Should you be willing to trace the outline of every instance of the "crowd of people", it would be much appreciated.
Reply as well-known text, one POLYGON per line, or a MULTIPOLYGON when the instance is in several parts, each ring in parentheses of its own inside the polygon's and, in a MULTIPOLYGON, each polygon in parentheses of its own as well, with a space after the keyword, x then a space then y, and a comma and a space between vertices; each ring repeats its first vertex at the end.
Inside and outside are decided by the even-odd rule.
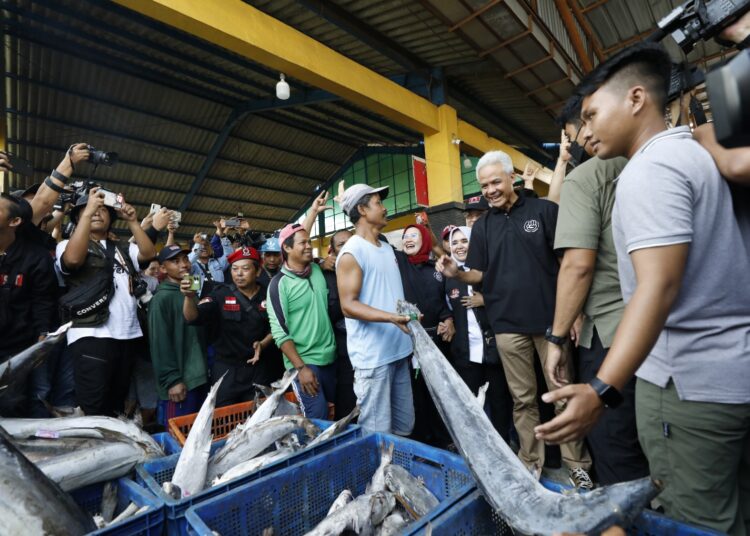
MULTIPOLYGON (((293 387, 305 416, 342 418, 359 405, 359 424, 368 430, 408 436, 442 448, 452 448, 451 438, 435 408, 419 368, 407 326, 411 318, 395 313, 398 299, 418 305, 421 324, 473 393, 487 385, 485 409, 498 433, 517 450, 520 460, 538 477, 545 465, 545 445, 557 443, 572 483, 583 490, 651 475, 665 486, 658 500, 668 515, 740 536, 750 530, 750 232, 727 181, 750 184, 747 149, 738 149, 727 159, 704 126, 694 132, 665 115, 670 66, 668 55, 656 45, 636 45, 606 61, 582 81, 560 115, 562 144, 547 199, 538 198, 531 187, 535 171, 527 168, 519 186, 510 156, 497 150, 484 155, 475 166, 480 195, 465 201, 464 221, 436 232, 423 220, 404 227, 400 251, 385 240, 387 188, 355 183, 334 198, 353 226, 332 235, 327 253, 315 258, 310 233, 319 214, 329 208, 327 192, 317 196, 304 222, 287 224, 274 235, 248 242, 249 224, 216 219, 212 236, 196 233, 190 245, 177 243, 174 212, 161 207, 139 223, 135 209, 123 199, 113 207, 99 186, 56 206, 75 168, 88 160, 88 145, 74 144, 44 183, 0 198, 0 360, 5 360, 71 320, 66 343, 29 377, 28 396, 11 411, 15 415, 44 416, 51 406, 79 406, 88 415, 113 415, 139 408, 145 422, 167 423, 170 418, 198 411, 210 384, 223 377, 216 406, 248 401, 290 369, 298 371, 293 387), (111 231, 116 218, 126 223, 131 240, 119 240, 111 231), (542 424, 541 403, 554 405, 554 416, 542 424), (65 215, 76 225, 65 239, 62 230, 65 215)), ((0 166, 10 171, 9 159, 0 154, 0 166)))

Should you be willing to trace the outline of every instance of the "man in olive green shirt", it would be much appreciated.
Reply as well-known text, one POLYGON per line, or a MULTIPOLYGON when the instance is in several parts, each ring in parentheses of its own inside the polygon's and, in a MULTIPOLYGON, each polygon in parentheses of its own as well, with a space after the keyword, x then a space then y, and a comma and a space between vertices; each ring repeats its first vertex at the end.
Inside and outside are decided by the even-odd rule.
MULTIPOLYGON (((587 383, 595 378, 610 346, 624 310, 618 272, 617 258, 612 232, 611 215, 615 199, 616 179, 627 163, 625 158, 602 160, 592 156, 590 149, 584 146, 583 162, 567 175, 563 183, 554 247, 564 252, 558 277, 554 322, 551 331, 552 338, 570 336, 578 347, 580 383, 587 383)), ((606 408, 602 417, 587 437, 598 482, 605 485, 649 475, 648 464, 638 441, 634 405, 635 377, 623 392, 624 400, 617 408, 606 408)), ((564 354, 559 346, 550 341, 548 345, 548 373, 559 388, 571 379, 564 376, 564 354)), ((560 119, 570 139, 575 141, 580 131, 580 100, 576 101, 574 96, 566 106, 560 119)))

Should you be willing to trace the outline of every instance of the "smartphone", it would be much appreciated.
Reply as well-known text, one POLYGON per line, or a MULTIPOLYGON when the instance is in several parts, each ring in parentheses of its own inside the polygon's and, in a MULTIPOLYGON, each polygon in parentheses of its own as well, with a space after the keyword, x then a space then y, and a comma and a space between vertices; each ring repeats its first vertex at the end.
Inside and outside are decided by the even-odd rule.
POLYGON ((201 234, 201 236, 203 240, 207 240, 207 234, 203 233, 205 234, 201 234))
POLYGON ((181 214, 180 212, 175 210, 176 211, 173 211, 171 216, 170 219, 173 223, 177 223, 181 222, 181 214))
POLYGON ((123 196, 107 190, 101 189, 97 193, 104 193, 104 205, 117 209, 122 208, 123 202, 123 196))
POLYGON ((191 283, 190 290, 195 291, 199 291, 201 288, 201 280, 200 276, 192 275, 188 276, 191 278, 191 283))
POLYGON ((161 205, 153 203, 152 202, 150 210, 150 214, 154 214, 158 213, 161 209, 162 208, 161 205))
POLYGON ((12 172, 20 174, 26 176, 33 176, 33 165, 31 161, 20 157, 8 154, 7 156, 9 164, 12 166, 12 172))
POLYGON ((225 221, 225 223, 226 227, 230 228, 234 228, 239 227, 240 223, 240 219, 238 218, 230 218, 225 221))

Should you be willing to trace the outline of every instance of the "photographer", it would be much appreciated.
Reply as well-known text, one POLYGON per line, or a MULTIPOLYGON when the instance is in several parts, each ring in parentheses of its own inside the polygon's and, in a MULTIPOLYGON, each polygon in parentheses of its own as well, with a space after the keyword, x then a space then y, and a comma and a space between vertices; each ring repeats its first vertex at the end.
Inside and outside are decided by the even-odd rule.
POLYGON ((123 410, 123 402, 128 392, 131 368, 135 350, 133 341, 143 335, 138 319, 136 297, 143 282, 137 277, 137 265, 150 260, 156 255, 154 245, 138 223, 135 208, 125 203, 117 210, 105 204, 105 195, 96 187, 78 200, 70 215, 76 227, 70 239, 57 245, 57 264, 69 290, 61 301, 64 316, 71 317, 74 323, 67 336, 74 363, 76 401, 87 415, 113 415, 123 410), (119 215, 126 223, 136 241, 128 246, 108 239, 113 222, 119 215))
MULTIPOLYGON (((201 277, 201 289, 199 293, 201 296, 205 293, 209 292, 213 289, 214 283, 222 283, 225 281, 224 272, 230 265, 226 257, 232 253, 231 245, 228 240, 222 242, 223 251, 221 257, 215 258, 213 249, 205 234, 195 233, 193 240, 194 244, 193 249, 189 256, 189 259, 192 265, 192 274, 201 277)), ((220 227, 217 226, 217 233, 221 232, 220 227)))

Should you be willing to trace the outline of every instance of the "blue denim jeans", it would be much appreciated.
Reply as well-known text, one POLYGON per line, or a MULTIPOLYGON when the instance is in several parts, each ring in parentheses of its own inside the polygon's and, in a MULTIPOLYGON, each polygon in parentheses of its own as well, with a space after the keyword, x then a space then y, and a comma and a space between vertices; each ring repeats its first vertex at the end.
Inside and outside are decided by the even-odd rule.
POLYGON ((336 376, 337 372, 335 363, 329 365, 323 366, 308 364, 307 366, 315 375, 317 379, 319 388, 316 396, 310 396, 304 393, 298 380, 296 378, 293 383, 293 389, 299 401, 302 412, 308 418, 328 420, 328 403, 334 401, 336 390, 336 376))
POLYGON ((354 389, 360 409, 359 424, 368 431, 386 433, 391 433, 407 437, 413 430, 415 418, 412 389, 409 368, 410 356, 386 365, 370 369, 354 368, 354 389))
POLYGON ((29 389, 28 393, 29 399, 28 411, 31 418, 47 418, 51 416, 41 400, 47 401, 53 407, 75 407, 73 367, 72 358, 64 341, 53 350, 45 361, 32 371, 29 377, 29 389))

